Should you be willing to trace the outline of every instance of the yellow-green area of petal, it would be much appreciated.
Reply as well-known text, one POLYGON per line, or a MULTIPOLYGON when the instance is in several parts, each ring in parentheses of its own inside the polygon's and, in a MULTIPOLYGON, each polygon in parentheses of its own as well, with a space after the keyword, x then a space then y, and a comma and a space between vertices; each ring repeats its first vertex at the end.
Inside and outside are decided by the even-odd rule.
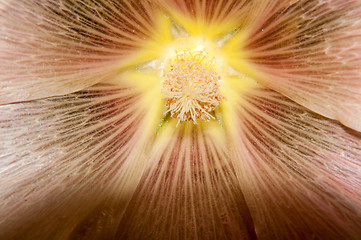
POLYGON ((144 135, 153 134, 157 128, 163 115, 164 109, 164 101, 160 93, 159 84, 159 77, 152 71, 145 72, 141 71, 134 70, 130 70, 122 74, 120 81, 124 81, 135 90, 141 93, 141 98, 138 103, 139 110, 148 113, 144 116, 146 117, 145 121, 146 125, 144 128, 144 135))
POLYGON ((221 89, 222 93, 227 97, 226 102, 224 100, 220 106, 222 110, 222 119, 224 126, 229 134, 232 135, 236 133, 234 130, 238 123, 237 122, 238 117, 236 116, 237 112, 243 112, 238 110, 241 108, 244 102, 244 96, 252 91, 252 90, 257 88, 258 84, 251 78, 245 75, 239 74, 237 75, 228 77, 221 89))
MULTIPOLYGON (((177 120, 167 118, 164 97, 162 93, 162 86, 164 71, 167 71, 167 65, 177 52, 190 51, 201 49, 205 51, 207 55, 215 61, 214 69, 220 76, 220 89, 225 98, 217 109, 213 112, 214 119, 209 122, 203 122, 200 124, 208 124, 214 126, 214 122, 221 129, 225 126, 234 126, 234 108, 242 99, 242 95, 257 85, 257 82, 248 76, 258 76, 256 71, 251 65, 247 63, 247 55, 243 48, 243 43, 248 34, 237 29, 236 21, 207 23, 201 19, 194 19, 175 11, 169 14, 165 14, 161 12, 156 16, 157 20, 157 24, 151 37, 144 41, 143 48, 141 49, 128 59, 126 64, 128 69, 124 74, 123 78, 145 94, 144 101, 144 109, 153 112, 149 120, 149 125, 163 128, 167 126, 177 127, 177 120)), ((180 124, 192 125, 189 121, 180 124)))
POLYGON ((244 43, 249 36, 247 32, 241 31, 237 31, 230 36, 224 43, 222 47, 222 52, 226 60, 228 65, 232 67, 240 73, 244 75, 250 76, 256 79, 262 77, 261 73, 249 62, 250 55, 251 53, 245 49, 244 43))
POLYGON ((220 143, 226 143, 226 136, 225 132, 219 125, 216 121, 206 122, 200 122, 197 126, 190 122, 185 122, 181 125, 177 125, 177 120, 173 119, 168 119, 166 124, 158 131, 157 135, 157 139, 153 145, 153 149, 160 149, 164 148, 164 146, 168 144, 170 139, 176 136, 183 137, 190 137, 194 136, 194 132, 195 128, 201 129, 204 135, 210 136, 216 141, 220 143), (181 135, 177 134, 177 132, 181 132, 181 135))

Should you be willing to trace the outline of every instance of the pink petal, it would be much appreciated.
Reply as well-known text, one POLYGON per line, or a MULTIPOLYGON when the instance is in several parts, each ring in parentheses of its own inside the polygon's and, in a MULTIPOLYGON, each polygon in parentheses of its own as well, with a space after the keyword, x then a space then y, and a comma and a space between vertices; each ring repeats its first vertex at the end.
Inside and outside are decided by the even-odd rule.
POLYGON ((254 239, 255 235, 251 219, 241 191, 238 185, 233 164, 227 153, 226 141, 223 136, 211 131, 209 125, 199 126, 183 123, 175 129, 175 124, 168 129, 166 136, 161 135, 154 145, 149 158, 149 165, 119 225, 117 239, 126 239, 130 238, 139 239, 254 239))
MULTIPOLYGON (((172 8, 172 11, 177 11, 190 18, 198 20, 207 22, 208 24, 212 24, 222 22, 233 21, 236 19, 238 20, 245 13, 244 11, 249 2, 245 0, 220 0, 216 1, 210 0, 158 0, 164 5, 172 8)), ((219 29, 220 32, 224 29, 219 29)))
POLYGON ((238 158, 238 175, 246 201, 250 209, 257 235, 261 239, 359 239, 361 235, 361 134, 314 113, 273 91, 260 88, 245 96, 237 110, 237 118, 238 124, 234 130, 234 158, 238 158))
POLYGON ((302 105, 324 116, 338 120, 345 125, 361 132, 361 50, 361 1, 347 0, 307 1, 303 0, 295 1, 281 1, 273 1, 265 5, 264 1, 256 2, 249 12, 248 20, 242 28, 248 29, 250 35, 247 42, 242 44, 248 53, 249 60, 261 74, 256 78, 260 83, 285 95, 302 105))
POLYGON ((27 239, 66 239, 70 237, 76 238, 80 234, 87 238, 106 239, 114 236, 120 219, 140 179, 145 163, 142 156, 145 145, 150 143, 146 132, 148 112, 141 107, 141 95, 136 91, 126 86, 98 85, 83 91, 63 96, 28 102, 0 106, 0 239, 23 239, 26 235, 27 239))
POLYGON ((40 98, 70 93, 114 77, 121 72, 124 59, 142 46, 142 41, 149 37, 154 27, 154 9, 147 1, 98 1, 88 0, 84 1, 26 0, 11 0, 0 4, 0 13, 0 104, 40 98))

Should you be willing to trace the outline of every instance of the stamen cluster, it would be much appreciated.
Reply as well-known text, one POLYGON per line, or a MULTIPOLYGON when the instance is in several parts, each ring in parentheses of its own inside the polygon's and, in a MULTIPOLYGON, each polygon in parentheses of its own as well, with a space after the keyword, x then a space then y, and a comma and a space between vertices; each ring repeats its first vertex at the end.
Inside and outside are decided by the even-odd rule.
POLYGON ((164 73, 163 88, 162 92, 165 96, 166 104, 169 108, 166 112, 170 112, 172 118, 177 118, 178 122, 189 121, 193 121, 194 124, 197 124, 197 120, 208 121, 214 117, 210 114, 219 104, 224 98, 219 89, 221 77, 217 73, 214 68, 215 63, 214 59, 210 58, 205 51, 195 51, 187 50, 182 52, 177 52, 175 57, 170 60, 170 69, 164 73))

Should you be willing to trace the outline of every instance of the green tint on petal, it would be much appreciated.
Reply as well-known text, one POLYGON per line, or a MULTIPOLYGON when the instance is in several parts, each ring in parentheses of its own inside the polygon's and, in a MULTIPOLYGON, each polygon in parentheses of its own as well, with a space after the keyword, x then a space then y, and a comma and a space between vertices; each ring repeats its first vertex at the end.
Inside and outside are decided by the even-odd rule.
POLYGON ((344 127, 338 123, 320 116, 293 102, 276 92, 262 88, 258 88, 245 95, 242 101, 236 109, 237 119, 233 129, 235 133, 232 139, 232 158, 238 159, 236 169, 244 195, 255 225, 257 236, 262 239, 358 239, 361 235, 361 137, 359 133, 344 127))
POLYGON ((137 91, 127 85, 101 84, 72 94, 28 102, 0 106, 0 166, 1 172, 0 197, 1 201, 0 208, 1 220, 0 239, 21 239, 25 236, 29 239, 50 239, 55 237, 59 239, 76 238, 101 239, 114 237, 123 213, 140 179, 147 160, 143 155, 147 146, 151 143, 151 135, 157 127, 149 125, 154 109, 144 107, 144 102, 148 100, 137 91))

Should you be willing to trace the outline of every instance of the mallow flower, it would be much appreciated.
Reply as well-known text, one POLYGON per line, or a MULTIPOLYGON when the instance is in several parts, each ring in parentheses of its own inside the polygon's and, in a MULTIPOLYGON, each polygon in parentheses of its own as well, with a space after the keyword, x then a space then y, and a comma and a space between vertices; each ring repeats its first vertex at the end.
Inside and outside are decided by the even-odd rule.
POLYGON ((361 239, 361 4, 358 0, 108 0, 0 0, 0 239, 361 239))

